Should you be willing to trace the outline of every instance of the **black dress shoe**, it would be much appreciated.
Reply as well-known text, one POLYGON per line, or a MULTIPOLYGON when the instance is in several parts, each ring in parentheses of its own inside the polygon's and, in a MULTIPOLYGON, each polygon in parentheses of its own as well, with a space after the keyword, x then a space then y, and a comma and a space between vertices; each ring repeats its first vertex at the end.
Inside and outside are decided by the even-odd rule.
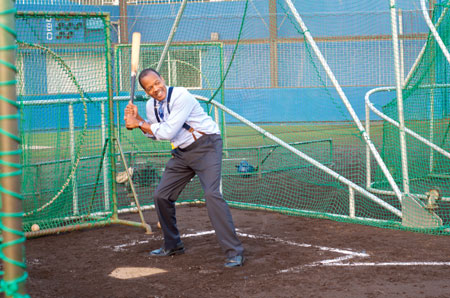
POLYGON ((238 256, 229 257, 224 265, 225 267, 229 268, 243 266, 244 261, 244 257, 240 255, 236 255, 238 256))
POLYGON ((184 245, 183 243, 179 243, 175 248, 171 249, 166 249, 163 247, 160 248, 152 251, 150 253, 151 256, 170 256, 175 255, 184 254, 185 250, 184 245))

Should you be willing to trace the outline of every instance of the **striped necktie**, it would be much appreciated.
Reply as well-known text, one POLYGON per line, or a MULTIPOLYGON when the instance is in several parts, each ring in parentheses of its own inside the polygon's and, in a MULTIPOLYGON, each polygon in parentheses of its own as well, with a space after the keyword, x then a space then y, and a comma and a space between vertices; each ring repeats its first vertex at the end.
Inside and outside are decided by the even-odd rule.
POLYGON ((158 112, 159 114, 160 119, 162 120, 164 119, 164 115, 163 104, 162 101, 159 106, 158 112))

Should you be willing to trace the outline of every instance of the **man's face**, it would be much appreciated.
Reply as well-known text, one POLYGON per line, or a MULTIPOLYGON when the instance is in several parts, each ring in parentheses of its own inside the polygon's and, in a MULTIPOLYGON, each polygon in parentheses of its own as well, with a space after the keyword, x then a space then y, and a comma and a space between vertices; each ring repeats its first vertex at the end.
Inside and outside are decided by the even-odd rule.
POLYGON ((156 74, 152 72, 150 72, 150 73, 141 78, 141 84, 143 88, 147 95, 148 95, 159 101, 161 101, 165 99, 166 98, 167 90, 164 79, 156 74))

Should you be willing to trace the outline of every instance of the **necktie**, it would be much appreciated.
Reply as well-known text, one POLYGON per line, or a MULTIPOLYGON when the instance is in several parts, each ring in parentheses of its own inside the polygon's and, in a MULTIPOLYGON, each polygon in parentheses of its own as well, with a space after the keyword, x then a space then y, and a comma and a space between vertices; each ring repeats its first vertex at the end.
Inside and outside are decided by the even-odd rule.
POLYGON ((160 103, 158 112, 161 120, 165 119, 164 118, 164 114, 163 105, 164 104, 160 103))

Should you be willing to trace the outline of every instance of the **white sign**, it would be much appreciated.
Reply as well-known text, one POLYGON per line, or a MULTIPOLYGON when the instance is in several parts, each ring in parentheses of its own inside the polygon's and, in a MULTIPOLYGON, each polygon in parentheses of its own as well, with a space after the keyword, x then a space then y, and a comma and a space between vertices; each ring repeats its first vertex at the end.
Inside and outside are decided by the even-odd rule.
POLYGON ((45 20, 46 22, 45 28, 46 32, 46 39, 49 40, 53 40, 53 26, 52 19, 50 18, 48 18, 45 20))

